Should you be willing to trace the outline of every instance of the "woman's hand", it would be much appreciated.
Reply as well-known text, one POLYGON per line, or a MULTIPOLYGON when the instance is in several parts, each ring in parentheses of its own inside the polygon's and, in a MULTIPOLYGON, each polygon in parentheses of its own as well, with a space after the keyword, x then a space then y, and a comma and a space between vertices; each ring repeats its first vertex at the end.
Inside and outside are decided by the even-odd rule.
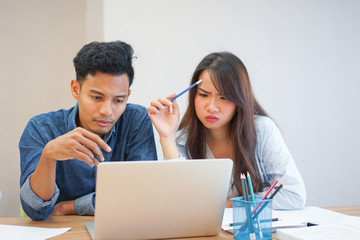
POLYGON ((176 131, 177 129, 180 116, 178 105, 175 99, 172 103, 169 99, 170 99, 176 96, 176 94, 172 94, 166 98, 160 98, 157 100, 151 102, 151 106, 147 108, 149 117, 154 125, 160 136, 160 138, 175 138, 176 131))

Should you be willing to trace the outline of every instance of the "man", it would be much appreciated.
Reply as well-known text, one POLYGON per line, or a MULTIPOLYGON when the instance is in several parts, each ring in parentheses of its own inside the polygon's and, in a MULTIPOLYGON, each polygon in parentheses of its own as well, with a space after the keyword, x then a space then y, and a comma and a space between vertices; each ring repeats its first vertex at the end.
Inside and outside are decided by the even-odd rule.
MULTIPOLYGON (((133 82, 134 72, 132 65, 133 50, 131 46, 121 41, 104 43, 94 42, 85 45, 73 60, 77 79, 71 81, 71 92, 77 103, 74 107, 68 110, 60 110, 39 115, 32 118, 26 126, 19 143, 21 163, 20 196, 22 206, 27 215, 34 220, 43 220, 51 214, 58 215, 76 214, 81 215, 94 215, 96 167, 100 161, 115 161, 156 160, 157 157, 152 126, 145 108, 140 105, 126 104, 131 91, 129 88, 133 82)), ((115 184, 111 187, 116 188, 115 184)))

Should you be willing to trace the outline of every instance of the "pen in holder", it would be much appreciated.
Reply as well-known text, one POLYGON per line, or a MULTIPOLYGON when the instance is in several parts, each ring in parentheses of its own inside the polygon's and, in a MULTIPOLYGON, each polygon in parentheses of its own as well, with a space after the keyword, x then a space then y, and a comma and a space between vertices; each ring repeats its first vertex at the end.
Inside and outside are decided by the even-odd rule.
POLYGON ((255 196, 255 201, 245 201, 243 197, 232 198, 233 204, 233 233, 234 239, 244 240, 267 239, 272 239, 272 199, 260 200, 263 198, 260 196, 255 196), (258 209, 254 212, 255 206, 259 205, 258 209))

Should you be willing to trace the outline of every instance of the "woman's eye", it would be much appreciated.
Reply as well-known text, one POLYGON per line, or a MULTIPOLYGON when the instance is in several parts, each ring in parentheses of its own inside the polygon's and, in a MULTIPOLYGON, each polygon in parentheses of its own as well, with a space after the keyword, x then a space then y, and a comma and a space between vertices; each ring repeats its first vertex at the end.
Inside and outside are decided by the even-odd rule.
POLYGON ((202 97, 207 97, 209 95, 201 93, 199 95, 202 97))

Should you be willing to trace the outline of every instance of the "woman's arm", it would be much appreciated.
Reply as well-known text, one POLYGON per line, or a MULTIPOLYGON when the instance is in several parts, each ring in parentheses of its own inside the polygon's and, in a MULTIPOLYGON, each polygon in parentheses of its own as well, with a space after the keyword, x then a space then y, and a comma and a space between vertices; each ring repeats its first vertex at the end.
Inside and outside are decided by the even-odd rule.
POLYGON ((177 94, 173 94, 165 98, 160 98, 157 100, 151 102, 151 106, 148 109, 148 114, 160 137, 160 144, 161 144, 164 156, 167 159, 179 158, 180 156, 179 152, 176 145, 176 132, 178 125, 180 114, 178 105, 175 99, 172 103, 169 99, 173 98, 177 94))
MULTIPOLYGON (((258 163, 263 167, 264 175, 272 180, 268 181, 271 185, 277 177, 281 177, 279 184, 286 180, 286 182, 283 187, 274 198, 273 203, 273 209, 300 209, 305 206, 306 196, 305 186, 301 175, 296 166, 295 162, 286 145, 280 131, 274 122, 269 117, 259 117, 256 119, 257 133, 257 151, 256 149, 258 163)), ((263 191, 260 195, 265 193, 267 191, 263 191)))

